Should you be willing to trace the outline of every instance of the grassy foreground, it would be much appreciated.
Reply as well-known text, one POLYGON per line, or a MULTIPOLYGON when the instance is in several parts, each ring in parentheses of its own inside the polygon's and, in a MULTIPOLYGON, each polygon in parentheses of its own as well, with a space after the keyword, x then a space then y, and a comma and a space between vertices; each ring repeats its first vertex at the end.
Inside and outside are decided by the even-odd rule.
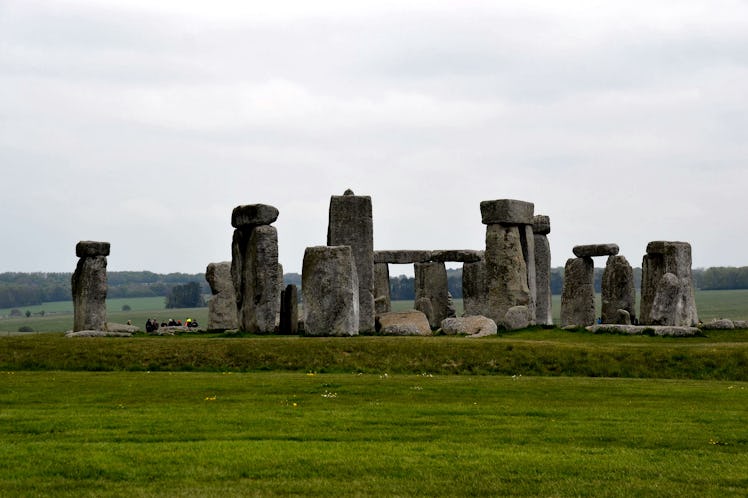
POLYGON ((460 376, 284 373, 4 372, 0 374, 0 495, 5 496, 331 496, 743 496, 748 486, 748 384, 740 382, 638 380, 508 376, 460 376))

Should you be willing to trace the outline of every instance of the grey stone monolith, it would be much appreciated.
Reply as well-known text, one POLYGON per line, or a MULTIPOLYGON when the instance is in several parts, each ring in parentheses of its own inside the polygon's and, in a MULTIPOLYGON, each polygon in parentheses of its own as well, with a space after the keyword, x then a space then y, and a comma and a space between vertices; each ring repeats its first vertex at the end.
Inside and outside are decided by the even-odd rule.
POLYGON ((417 304, 422 303, 422 300, 427 300, 431 303, 427 308, 431 313, 422 308, 417 308, 426 314, 432 329, 436 329, 440 327, 442 320, 450 316, 449 307, 448 279, 445 264, 442 262, 431 262, 427 263, 414 263, 415 285, 415 300, 417 304))
POLYGON ((548 216, 542 215, 536 215, 533 219, 533 225, 535 260, 536 290, 535 309, 535 320, 538 325, 553 325, 552 312, 552 295, 550 282, 551 270, 551 257, 550 244, 547 235, 550 231, 550 220, 548 216))
POLYGON ((486 225, 500 224, 509 225, 532 225, 534 213, 534 204, 529 202, 510 199, 497 199, 499 200, 481 201, 480 207, 482 218, 482 223, 486 225))
POLYGON ((620 323, 619 310, 625 310, 629 315, 629 319, 635 321, 635 306, 636 294, 633 269, 625 257, 620 255, 612 255, 608 257, 602 279, 601 299, 602 303, 601 320, 604 324, 613 324, 620 323))
POLYGON ((529 315, 530 325, 535 323, 536 310, 537 288, 535 260, 535 242, 532 225, 524 225, 520 227, 520 232, 523 255, 526 265, 527 277, 527 281, 529 292, 529 301, 527 305, 529 315))
POLYGON ((463 269, 462 282, 464 314, 467 316, 486 316, 488 312, 488 290, 486 276, 486 265, 484 260, 472 263, 463 263, 463 269))
POLYGON ((205 277, 211 289, 212 296, 208 303, 208 322, 207 326, 208 330, 228 330, 238 328, 238 321, 236 295, 231 274, 231 262, 222 262, 218 263, 209 263, 206 269, 205 277))
POLYGON ((76 245, 76 254, 79 258, 75 271, 72 276, 71 281, 74 311, 73 332, 86 330, 107 331, 107 315, 106 308, 107 286, 107 257, 111 251, 109 242, 81 241, 76 245))
POLYGON ((359 329, 362 333, 370 333, 375 331, 375 304, 373 242, 373 225, 372 204, 370 196, 356 196, 349 189, 343 196, 331 196, 329 211, 329 218, 327 240, 327 246, 350 246, 355 262, 358 278, 359 318, 360 322, 359 329))
POLYGON ((651 325, 674 326, 695 326, 698 322, 698 315, 695 301, 691 265, 691 245, 685 242, 653 241, 648 244, 642 263, 642 273, 640 314, 640 323, 651 325))
POLYGON ((306 335, 317 336, 353 336, 359 333, 359 316, 358 275, 351 246, 319 246, 306 248, 303 261, 302 274, 302 287, 304 318, 304 331, 306 335))
POLYGON ((386 263, 375 263, 374 268, 375 296, 375 311, 376 315, 389 312, 391 311, 391 298, 389 278, 389 265, 386 263))
POLYGON ((244 222, 265 222, 274 218, 270 216, 250 216, 246 213, 272 211, 272 206, 258 205, 237 207, 232 216, 232 224, 239 225, 234 232, 232 247, 232 261, 231 272, 236 294, 238 322, 240 330, 252 333, 274 333, 280 303, 279 294, 279 282, 282 277, 278 259, 278 240, 276 227, 268 225, 238 224, 236 220, 244 222))
POLYGON ((524 258, 521 230, 524 234, 524 226, 509 226, 497 224, 487 225, 486 236, 486 248, 485 252, 487 295, 487 308, 483 314, 499 324, 503 321, 508 310, 514 306, 530 306, 531 296, 528 281, 527 265, 524 258))
POLYGON ((595 323, 595 308, 593 279, 594 275, 594 264, 591 257, 568 259, 565 266, 561 305, 561 327, 574 326, 581 327, 590 326, 595 323))
POLYGON ((298 290, 297 286, 289 283, 281 293, 281 302, 279 326, 279 334, 298 334, 298 323, 299 319, 298 308, 298 290))

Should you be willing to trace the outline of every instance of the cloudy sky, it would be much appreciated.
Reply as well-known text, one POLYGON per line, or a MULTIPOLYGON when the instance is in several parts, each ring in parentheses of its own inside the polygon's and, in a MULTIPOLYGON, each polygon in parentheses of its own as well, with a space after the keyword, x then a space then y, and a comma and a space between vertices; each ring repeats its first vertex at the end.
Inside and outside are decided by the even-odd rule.
POLYGON ((375 249, 483 249, 485 234, 478 209, 481 200, 512 198, 534 202, 536 213, 551 216, 553 265, 562 267, 576 244, 617 242, 633 266, 639 266, 648 240, 684 240, 692 243, 694 266, 748 266, 748 3, 738 0, 597 2, 593 1, 305 1, 1 0, 0 11, 0 271, 72 271, 76 263, 74 247, 78 240, 111 241, 110 270, 203 272, 208 262, 230 260, 231 210, 239 204, 267 203, 278 207, 279 254, 286 271, 300 271, 304 247, 325 244, 329 198, 350 189, 373 198, 375 249))

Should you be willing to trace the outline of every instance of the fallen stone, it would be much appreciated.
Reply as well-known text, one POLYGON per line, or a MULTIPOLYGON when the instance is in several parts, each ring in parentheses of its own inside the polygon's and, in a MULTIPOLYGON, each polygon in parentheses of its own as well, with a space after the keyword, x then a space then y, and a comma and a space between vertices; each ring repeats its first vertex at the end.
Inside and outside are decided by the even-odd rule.
POLYGON ((65 337, 71 337, 69 338, 78 337, 132 337, 132 333, 126 332, 118 332, 99 330, 82 330, 78 331, 68 331, 65 335, 65 337))
MULTIPOLYGON (((627 310, 623 309, 618 309, 615 314, 610 323, 621 325, 632 325, 631 315, 627 310)), ((607 323, 604 321, 603 319, 603 323, 607 323)))
POLYGON ((618 254, 620 249, 618 245, 613 243, 606 244, 578 245, 573 248, 573 254, 578 257, 589 257, 610 256, 614 256, 618 254))
POLYGON ((112 332, 127 333, 131 334, 140 331, 139 327, 132 325, 123 324, 108 322, 107 325, 107 331, 112 332))
POLYGON ((394 335, 398 336, 415 335, 427 336, 432 334, 432 332, 425 314, 416 310, 408 310, 410 311, 385 313, 377 317, 376 322, 376 329, 378 334, 385 335, 394 335))
POLYGON ((517 330, 529 327, 531 320, 531 314, 530 310, 527 306, 521 305, 523 306, 512 306, 506 313, 503 320, 497 325, 506 330, 517 330))
POLYGON ((699 327, 703 330, 733 330, 736 328, 735 324, 732 320, 726 319, 715 319, 709 322, 704 323, 699 327))
POLYGON ((235 207, 232 213, 231 223, 234 228, 249 228, 264 225, 269 225, 277 220, 279 213, 278 209, 273 206, 264 204, 254 204, 250 205, 243 205, 235 207))
POLYGON ((742 320, 735 320, 733 322, 735 329, 748 329, 748 321, 742 320))
POLYGON ((79 241, 76 245, 76 256, 80 258, 88 257, 109 256, 110 252, 110 242, 88 241, 79 241))
POLYGON ((667 336, 682 337, 695 336, 701 333, 700 329, 694 327, 672 326, 658 326, 646 325, 642 326, 626 325, 604 324, 602 325, 595 325, 586 327, 586 330, 595 333, 628 334, 631 335, 644 335, 667 336))
POLYGON ((534 209, 534 204, 529 202, 509 199, 498 199, 500 200, 482 201, 480 204, 482 219, 482 223, 488 225, 496 224, 515 225, 530 225, 533 223, 534 209))
POLYGON ((451 335, 466 335, 470 337, 480 337, 497 334, 497 324, 492 320, 484 316, 467 316, 463 317, 450 317, 442 321, 441 325, 441 329, 444 334, 451 335))

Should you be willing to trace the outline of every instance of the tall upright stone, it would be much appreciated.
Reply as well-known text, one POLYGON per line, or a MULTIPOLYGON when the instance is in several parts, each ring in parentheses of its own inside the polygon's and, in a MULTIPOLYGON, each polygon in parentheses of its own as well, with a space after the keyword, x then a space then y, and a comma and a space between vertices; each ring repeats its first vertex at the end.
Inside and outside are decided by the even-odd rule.
POLYGON ((534 240, 532 228, 534 213, 534 203, 509 199, 480 202, 482 222, 487 225, 485 258, 486 266, 487 304, 486 316, 493 319, 498 325, 506 327, 509 322, 515 323, 517 321, 505 319, 508 311, 517 306, 523 306, 527 309, 529 325, 535 322, 535 308, 536 288, 534 240))
POLYGON ((640 323, 652 325, 693 326, 698 323, 698 317, 694 294, 694 289, 691 266, 691 247, 689 243, 683 242, 653 241, 648 244, 642 263, 642 272, 640 318, 640 323))
POLYGON ((389 278, 389 265, 386 263, 374 263, 374 270, 375 294, 375 315, 391 312, 391 296, 389 278))
POLYGON ((601 319, 603 324, 613 324, 618 323, 620 314, 618 310, 625 310, 628 314, 630 321, 635 322, 635 304, 636 294, 633 269, 624 256, 612 255, 608 257, 605 269, 603 273, 601 295, 602 304, 601 319))
POLYGON ((208 330, 228 330, 238 328, 236 296, 231 274, 231 262, 221 262, 219 263, 209 263, 206 269, 205 277, 211 289, 212 297, 208 303, 208 330))
POLYGON ((304 330, 306 335, 319 336, 346 336, 359 335, 359 288, 357 271, 351 247, 347 246, 319 246, 306 248, 303 261, 302 274, 302 291, 304 307, 304 330))
POLYGON ((356 196, 351 190, 347 190, 342 196, 331 196, 327 240, 327 246, 351 246, 354 258, 358 277, 359 289, 358 293, 359 301, 359 330, 364 333, 373 333, 375 329, 375 308, 373 242, 373 225, 372 204, 370 196, 356 196))
POLYGON ((289 284, 281 293, 281 302, 279 326, 279 333, 284 334, 298 334, 298 290, 297 286, 293 284, 289 284))
POLYGON ((464 313, 467 316, 488 316, 488 286, 486 276, 486 265, 485 260, 468 263, 463 264, 462 284, 464 313))
POLYGON ((107 257, 110 253, 110 243, 106 242, 86 241, 79 241, 76 246, 76 255, 79 259, 71 280, 74 311, 73 331, 92 330, 107 331, 107 326, 106 298, 107 294, 107 257))
POLYGON ((533 225, 535 260, 536 290, 536 297, 535 301, 536 305, 535 314, 537 324, 546 325, 553 325, 552 312, 552 295, 550 282, 551 268, 551 257, 550 244, 547 236, 551 229, 549 217, 544 215, 536 215, 533 219, 533 225))
POLYGON ((237 206, 232 213, 232 224, 235 228, 232 245, 232 259, 231 272, 236 294, 238 321, 240 330, 252 333, 273 333, 279 308, 279 281, 282 277, 278 261, 278 241, 276 228, 270 225, 277 219, 278 210, 272 206, 261 204, 237 206))
POLYGON ((448 279, 445 264, 442 262, 414 263, 415 287, 415 299, 416 309, 423 312, 427 317, 431 329, 436 329, 440 327, 443 320, 450 316, 454 316, 454 312, 450 312, 450 298, 448 290, 448 279))
POLYGON ((592 257, 568 258, 565 268, 562 292, 561 307, 561 327, 574 326, 581 327, 593 325, 595 321, 595 301, 593 280, 594 276, 594 265, 592 257))

